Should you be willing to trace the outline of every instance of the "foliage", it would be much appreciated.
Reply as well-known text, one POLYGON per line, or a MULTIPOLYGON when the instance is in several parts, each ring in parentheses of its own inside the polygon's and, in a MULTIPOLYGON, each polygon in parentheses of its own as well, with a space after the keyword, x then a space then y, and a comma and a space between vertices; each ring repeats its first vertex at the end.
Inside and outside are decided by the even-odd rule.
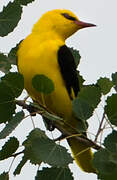
POLYGON ((32 79, 32 84, 35 89, 39 92, 44 94, 48 94, 52 92, 54 89, 54 85, 51 79, 50 79, 44 75, 35 75, 32 79))
MULTIPOLYGON (((48 137, 45 132, 40 129, 40 127, 31 130, 23 143, 19 142, 18 139, 11 134, 24 119, 29 112, 32 116, 38 113, 43 116, 46 122, 47 126, 57 127, 64 135, 64 129, 60 128, 64 123, 62 118, 57 116, 51 112, 45 107, 40 104, 32 103, 28 101, 24 97, 23 101, 21 95, 23 91, 24 87, 24 80, 22 75, 17 72, 11 72, 12 65, 17 66, 17 51, 20 43, 18 43, 15 48, 14 46, 7 55, 0 51, 0 70, 5 75, 1 77, 0 82, 0 121, 1 127, 4 126, 0 133, 0 138, 5 143, 0 149, 0 161, 5 161, 12 157, 14 161, 16 156, 18 158, 22 153, 22 158, 14 171, 14 175, 20 174, 22 169, 27 162, 29 162, 34 165, 39 165, 40 167, 42 163, 50 165, 48 167, 41 169, 43 170, 38 170, 36 175, 35 180, 42 179, 48 179, 52 180, 56 178, 66 180, 73 180, 73 177, 71 171, 68 167, 73 160, 67 149, 48 137), (20 151, 20 146, 22 146, 24 150, 20 151), (25 108, 28 111, 24 111, 25 108), (8 138, 7 140, 4 138, 8 138)), ((77 98, 72 101, 73 112, 75 117, 78 119, 78 127, 76 127, 76 133, 81 132, 87 131, 88 123, 88 118, 93 119, 92 117, 96 109, 101 102, 102 104, 102 98, 105 97, 105 100, 103 110, 103 115, 100 121, 98 131, 95 136, 95 142, 92 140, 86 142, 88 143, 92 143, 92 147, 96 150, 93 160, 93 164, 97 171, 98 179, 103 180, 115 180, 117 176, 117 114, 117 72, 113 73, 111 79, 105 77, 101 77, 95 84, 84 85, 84 79, 77 70, 77 72, 79 81, 80 91, 78 94, 77 98), (110 128, 110 132, 104 140, 99 143, 98 142, 101 132, 106 130, 106 128, 110 128), (113 89, 113 94, 111 90, 111 89, 113 89)), ((29 3, 33 2, 35 0, 13 0, 15 1, 9 2, 7 6, 2 8, 4 9, 0 13, 0 37, 6 36, 14 30, 18 24, 19 20, 21 19, 22 11, 23 6, 25 6, 29 3)), ((43 96, 51 94, 54 90, 54 84, 52 80, 42 74, 41 75, 37 74, 32 80, 32 84, 35 91, 41 92, 43 99, 43 96)), ((79 66, 81 55, 80 57, 79 51, 72 48, 70 48, 75 60, 76 66, 79 66)), ((5 180, 9 179, 9 175, 10 167, 8 172, 2 172, 0 175, 0 180, 5 180)))
POLYGON ((100 87, 101 91, 104 95, 108 94, 113 86, 113 85, 112 81, 108 78, 100 78, 97 82, 98 86, 100 87))
POLYGON ((5 75, 5 76, 1 78, 0 85, 0 123, 4 123, 11 120, 13 115, 15 112, 16 107, 15 98, 19 96, 20 95, 22 91, 24 86, 22 85, 24 84, 23 77, 22 75, 16 72, 13 73, 9 72, 9 73, 5 75))
POLYGON ((6 124, 6 125, 2 131, 0 133, 0 139, 3 139, 7 137, 18 125, 23 119, 24 117, 24 112, 22 111, 19 112, 14 115, 16 116, 13 116, 11 120, 10 120, 8 124, 6 124))
POLYGON ((39 165, 41 160, 41 162, 44 162, 54 167, 64 167, 68 166, 69 163, 72 163, 72 159, 70 155, 65 148, 57 144, 52 140, 47 137, 44 132, 37 128, 34 129, 34 130, 30 132, 29 137, 28 135, 27 140, 22 144, 25 146, 25 150, 30 149, 30 158, 33 159, 33 156, 37 158, 37 159, 34 160, 37 162, 39 158, 39 165))
POLYGON ((0 180, 9 180, 9 176, 8 172, 2 172, 4 173, 0 174, 0 180))
POLYGON ((68 168, 61 168, 63 167, 59 168, 57 167, 54 167, 50 168, 44 168, 40 171, 38 171, 36 176, 35 180, 44 180, 48 179, 55 180, 55 176, 57 180, 62 180, 60 179, 65 180, 73 180, 73 178, 72 174, 68 168))
POLYGON ((5 7, 4 7, 2 12, 0 14, 0 36, 3 36, 1 37, 8 35, 8 33, 12 32, 17 25, 21 17, 22 9, 22 8, 18 1, 16 0, 13 2, 9 2, 9 4, 5 7))
POLYGON ((8 69, 11 69, 11 63, 10 63, 8 58, 5 54, 1 53, 0 54, 0 70, 5 73, 6 73, 10 70, 8 69))
POLYGON ((69 48, 72 53, 73 56, 75 60, 76 66, 78 66, 80 62, 80 58, 81 58, 79 51, 74 49, 75 48, 69 48))
POLYGON ((3 160, 12 156, 14 152, 18 149, 19 145, 19 140, 18 142, 17 138, 13 137, 10 137, 10 138, 5 144, 0 151, 0 160, 3 160))
POLYGON ((94 109, 96 108, 100 101, 101 95, 100 89, 95 85, 90 85, 92 86, 87 86, 83 87, 79 93, 77 98, 73 101, 73 111, 77 117, 81 119, 83 121, 85 121, 92 116, 94 109))
POLYGON ((111 134, 110 134, 105 138, 104 143, 105 148, 101 149, 97 152, 95 153, 93 162, 96 168, 98 169, 99 173, 99 178, 102 179, 107 180, 112 179, 112 180, 116 179, 117 173, 117 131, 113 130, 111 134))

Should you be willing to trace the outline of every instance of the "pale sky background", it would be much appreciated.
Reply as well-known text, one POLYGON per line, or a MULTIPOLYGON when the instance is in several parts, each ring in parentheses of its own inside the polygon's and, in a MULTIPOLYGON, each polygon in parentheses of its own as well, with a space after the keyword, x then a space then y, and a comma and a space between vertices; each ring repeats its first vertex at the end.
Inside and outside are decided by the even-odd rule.
MULTIPOLYGON (((117 15, 117 0, 37 0, 26 7, 24 7, 21 21, 19 22, 18 26, 14 31, 4 38, 0 38, 0 51, 6 53, 13 47, 21 40, 27 36, 31 31, 33 25, 40 17, 44 13, 49 10, 58 8, 62 8, 69 9, 76 13, 80 20, 96 24, 98 26, 95 28, 90 28, 84 29, 78 32, 66 41, 67 45, 68 45, 80 50, 80 53, 82 57, 79 69, 81 73, 86 80, 86 83, 95 83, 99 77, 110 77, 112 73, 117 71, 117 49, 116 51, 117 43, 117 19, 116 21, 117 15)), ((32 124, 29 119, 27 119, 19 125, 15 131, 10 135, 16 135, 21 142, 25 139, 32 127, 32 124)), ((37 169, 33 165, 26 164, 22 171, 20 175, 15 177, 11 176, 10 180, 18 180, 25 179, 32 180, 35 175, 37 169)), ((75 163, 70 166, 74 174, 75 180, 84 180, 88 179, 92 180, 96 180, 96 176, 93 174, 88 174, 83 172, 77 167, 75 163)), ((95 132, 98 125, 96 121, 97 115, 93 115, 95 116, 89 121, 91 123, 89 131, 91 132, 95 132)), ((0 162, 0 174, 6 169, 7 171, 12 159, 11 159, 3 164, 3 162, 0 162)), ((8 0, 0 0, 0 11, 2 11, 3 5, 7 4, 8 0)), ((15 168, 18 163, 19 158, 17 158, 10 172, 15 168)), ((36 119, 36 123, 43 128, 43 124, 40 125, 40 121, 36 119)), ((97 113, 100 118, 102 111, 101 112, 100 108, 97 113)), ((2 145, 4 141, 1 140, 2 145)))

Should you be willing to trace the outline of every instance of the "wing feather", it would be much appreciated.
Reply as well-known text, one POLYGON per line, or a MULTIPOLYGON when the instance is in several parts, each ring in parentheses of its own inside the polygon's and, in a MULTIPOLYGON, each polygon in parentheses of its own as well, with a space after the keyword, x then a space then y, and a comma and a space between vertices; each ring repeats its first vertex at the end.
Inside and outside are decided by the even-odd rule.
POLYGON ((75 96, 77 96, 79 89, 79 84, 77 72, 76 67, 75 61, 73 56, 69 48, 65 45, 63 46, 61 46, 58 52, 58 61, 60 68, 63 79, 64 79, 67 90, 70 97, 72 100, 72 94, 71 96, 72 90, 73 89, 75 96))

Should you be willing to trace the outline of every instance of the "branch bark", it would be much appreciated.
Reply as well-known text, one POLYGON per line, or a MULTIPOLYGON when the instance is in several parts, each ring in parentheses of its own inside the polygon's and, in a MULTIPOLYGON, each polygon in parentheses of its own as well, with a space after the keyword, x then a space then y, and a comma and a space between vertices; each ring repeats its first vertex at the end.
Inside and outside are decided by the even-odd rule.
POLYGON ((98 149, 103 148, 91 140, 85 137, 81 136, 78 136, 80 135, 76 132, 75 134, 72 134, 69 130, 64 127, 64 123, 63 119, 53 114, 52 114, 45 109, 45 107, 38 106, 38 107, 31 105, 26 104, 25 102, 20 100, 16 100, 16 104, 20 106, 24 109, 28 109, 26 110, 30 112, 32 111, 33 108, 33 112, 30 114, 33 115, 36 113, 37 113, 43 116, 44 117, 45 117, 51 121, 55 128, 56 128, 67 138, 72 137, 72 135, 80 142, 88 146, 89 147, 93 148, 97 150, 100 150, 98 149), (31 111, 30 110, 31 107, 31 111))

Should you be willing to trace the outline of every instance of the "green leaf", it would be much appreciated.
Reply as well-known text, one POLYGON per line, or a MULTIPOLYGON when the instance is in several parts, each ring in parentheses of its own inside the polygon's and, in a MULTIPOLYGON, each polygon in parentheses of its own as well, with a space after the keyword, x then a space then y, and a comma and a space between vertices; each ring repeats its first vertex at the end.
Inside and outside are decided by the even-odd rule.
POLYGON ((5 72, 3 73, 7 73, 11 68, 11 65, 9 61, 8 62, 8 57, 5 55, 1 53, 0 54, 0 71, 5 72))
POLYGON ((117 93, 117 85, 115 85, 114 88, 117 93))
POLYGON ((117 72, 113 73, 112 74, 112 81, 114 85, 117 85, 117 72))
POLYGON ((70 155, 71 154, 68 154, 66 149, 63 147, 54 143, 55 142, 49 139, 41 138, 40 139, 36 139, 33 143, 32 141, 32 147, 34 152, 36 156, 40 156, 39 157, 43 162, 47 163, 52 166, 63 167, 67 166, 70 163, 72 163, 72 159, 70 155))
POLYGON ((13 137, 11 137, 5 144, 0 151, 0 160, 3 160, 8 158, 12 156, 13 153, 16 152, 17 148, 18 150, 19 144, 19 140, 18 142, 17 138, 13 137))
POLYGON ((80 90, 83 86, 83 84, 85 80, 84 80, 82 76, 81 76, 79 71, 77 71, 78 78, 80 90))
POLYGON ((16 112, 15 116, 12 117, 11 121, 8 122, 8 125, 7 123, 5 127, 0 133, 0 139, 6 138, 19 124, 23 119, 24 117, 24 112, 22 111, 17 113, 16 112))
POLYGON ((113 130, 112 133, 107 136, 104 141, 104 146, 110 151, 114 153, 117 153, 117 131, 113 130))
POLYGON ((13 96, 16 97, 17 97, 21 94, 24 87, 24 80, 23 76, 19 73, 15 72, 9 72, 9 73, 5 75, 5 76, 1 78, 4 83, 10 88, 11 88, 12 92, 13 92, 13 96))
POLYGON ((22 40, 17 44, 16 45, 16 46, 10 50, 10 51, 8 55, 8 60, 11 64, 16 65, 17 65, 17 53, 19 46, 22 41, 22 40))
POLYGON ((40 165, 42 161, 40 160, 39 156, 36 156, 33 150, 32 145, 33 140, 34 140, 39 137, 46 137, 44 132, 43 131, 39 131, 37 127, 35 130, 34 128, 33 132, 32 130, 27 139, 28 140, 25 140, 23 144, 25 147, 24 154, 24 158, 28 158, 26 159, 30 160, 31 163, 36 165, 36 164, 40 165))
POLYGON ((88 102, 83 99, 79 97, 80 98, 76 98, 75 101, 74 99, 72 104, 73 110, 74 114, 75 112, 76 117, 84 121, 85 121, 92 116, 93 112, 94 109, 87 103, 88 102))
POLYGON ((113 172, 113 173, 106 175, 102 173, 104 172, 102 172, 98 175, 98 179, 103 180, 116 180, 117 176, 117 167, 113 172))
POLYGON ((101 89, 101 92, 105 95, 110 92, 110 91, 113 86, 113 85, 112 81, 108 78, 104 77, 106 78, 100 78, 97 82, 97 83, 101 89))
POLYGON ((0 36, 3 36, 1 37, 8 35, 8 33, 12 32, 17 25, 21 17, 22 9, 22 8, 18 2, 17 0, 13 1, 15 2, 9 2, 7 6, 3 8, 3 10, 4 11, 0 12, 0 36))
POLYGON ((86 86, 84 87, 83 87, 79 93, 77 98, 75 100, 74 99, 72 103, 73 107, 73 112, 75 113, 76 117, 82 120, 86 120, 91 117, 95 108, 96 108, 100 101, 101 95, 100 89, 98 87, 94 86, 86 86))
POLYGON ((96 108, 99 103, 100 103, 101 99, 101 93, 99 87, 98 87, 94 85, 90 85, 92 86, 88 85, 86 86, 79 92, 78 97, 80 97, 86 101, 91 107, 96 108))
POLYGON ((49 138, 44 134, 46 133, 38 128, 34 128, 36 129, 32 130, 27 138, 23 143, 24 147, 25 146, 31 145, 33 140, 39 138, 43 137, 44 138, 49 138))
POLYGON ((81 56, 80 57, 79 51, 72 48, 69 48, 72 53, 73 56, 76 64, 76 67, 79 65, 81 56))
POLYGON ((0 54, 0 71, 4 72, 5 74, 8 73, 12 66, 10 65, 14 64, 12 65, 17 65, 17 53, 16 55, 19 46, 21 42, 20 40, 20 43, 17 44, 16 47, 12 48, 7 57, 5 54, 1 53, 0 54))
POLYGON ((7 86, 4 82, 0 82, 0 123, 4 123, 11 120, 12 116, 15 112, 16 105, 14 101, 14 98, 13 93, 10 87, 7 86))
POLYGON ((37 157, 35 153, 36 152, 34 152, 32 147, 26 147, 25 151, 24 155, 25 153, 25 155, 28 159, 29 161, 30 159, 30 163, 36 165, 38 164, 39 166, 42 162, 42 161, 39 156, 37 157))
POLYGON ((68 168, 57 168, 54 167, 50 168, 44 168, 40 171, 37 171, 37 176, 36 174, 35 180, 49 180, 47 179, 52 180, 56 180, 54 179, 59 180, 73 180, 73 178, 72 174, 68 168))
POLYGON ((93 163, 94 166, 100 174, 110 174, 114 172, 114 171, 117 167, 117 166, 116 164, 112 162, 112 158, 111 154, 108 150, 104 149, 101 149, 94 154, 93 163))
POLYGON ((2 172, 4 173, 0 174, 0 180, 9 180, 9 176, 8 172, 2 172))
MULTIPOLYGON (((40 165, 42 161, 40 160, 38 156, 34 156, 36 155, 34 154, 32 149, 30 140, 26 140, 25 142, 27 143, 24 152, 23 150, 24 156, 23 155, 22 159, 16 168, 13 174, 16 175, 20 174, 21 170, 28 160, 30 160, 30 163, 35 164, 36 166, 36 164, 40 165)), ((33 141, 33 138, 38 136, 35 134, 37 133, 34 134, 33 132, 34 136, 31 140, 33 141)), ((34 133, 36 131, 37 132, 35 129, 34 133)))
POLYGON ((56 144, 55 142, 51 140, 46 136, 44 132, 39 129, 36 128, 36 129, 32 131, 29 135, 27 139, 23 144, 26 147, 24 148, 31 147, 33 153, 33 157, 38 158, 42 161, 46 163, 47 163, 52 166, 63 167, 67 166, 70 163, 72 163, 72 158, 65 148, 61 146, 56 144))
POLYGON ((23 166, 25 165, 28 160, 26 156, 23 156, 22 159, 16 168, 13 174, 15 175, 19 175, 23 166))
POLYGON ((25 5, 26 5, 34 1, 35 0, 19 0, 20 4, 25 5))
POLYGON ((113 73, 112 74, 112 81, 114 85, 114 89, 115 89, 117 93, 117 72, 113 73))
POLYGON ((104 145, 108 150, 108 152, 109 150, 111 154, 110 155, 111 162, 115 163, 116 165, 117 163, 117 131, 113 130, 112 133, 107 136, 104 141, 104 145))
POLYGON ((47 76, 43 75, 35 75, 32 80, 32 84, 35 89, 41 93, 48 94, 50 94, 54 89, 54 85, 51 79, 50 80, 47 76))
POLYGON ((112 94, 112 96, 108 97, 106 103, 107 101, 107 105, 105 107, 105 113, 107 114, 108 118, 112 124, 117 126, 117 94, 112 94))

